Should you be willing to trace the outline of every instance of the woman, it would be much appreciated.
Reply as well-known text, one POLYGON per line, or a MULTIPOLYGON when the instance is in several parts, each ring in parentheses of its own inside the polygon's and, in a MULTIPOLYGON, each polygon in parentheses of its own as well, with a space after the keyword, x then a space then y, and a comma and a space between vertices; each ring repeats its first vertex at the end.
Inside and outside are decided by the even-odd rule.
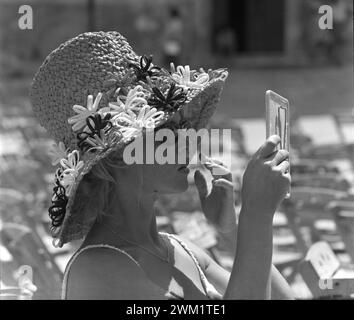
MULTIPOLYGON (((208 219, 222 232, 237 234, 235 262, 231 274, 218 265, 198 247, 173 235, 157 233, 154 203, 159 194, 181 192, 187 190, 188 156, 185 163, 160 164, 156 161, 148 162, 147 150, 136 148, 134 157, 142 157, 142 163, 127 164, 127 148, 140 140, 145 141, 148 133, 166 129, 175 133, 182 129, 199 129, 204 127, 214 111, 227 75, 226 70, 190 71, 189 66, 174 68, 169 72, 153 65, 150 58, 137 56, 123 37, 116 32, 84 33, 66 42, 48 56, 34 78, 31 91, 33 109, 40 122, 60 145, 53 157, 53 165, 59 165, 55 175, 55 187, 49 214, 52 220, 52 230, 56 245, 60 246, 75 239, 85 238, 80 249, 74 255, 66 268, 63 285, 63 299, 250 299, 291 298, 292 294, 286 282, 272 265, 272 220, 275 210, 287 192, 290 179, 288 171, 288 154, 285 150, 275 151, 280 137, 271 136, 250 161, 244 175, 242 191, 242 207, 237 227, 231 175, 225 167, 222 175, 215 176, 211 193, 207 194, 205 178, 198 170, 195 174, 195 181, 199 191, 202 207, 208 219), (80 105, 87 95, 87 107, 80 105)), ((209 159, 204 165, 211 170, 224 165, 209 159)), ((151 146, 156 152, 167 141, 155 141, 151 146)), ((176 143, 172 143, 176 155, 181 152, 176 143)))

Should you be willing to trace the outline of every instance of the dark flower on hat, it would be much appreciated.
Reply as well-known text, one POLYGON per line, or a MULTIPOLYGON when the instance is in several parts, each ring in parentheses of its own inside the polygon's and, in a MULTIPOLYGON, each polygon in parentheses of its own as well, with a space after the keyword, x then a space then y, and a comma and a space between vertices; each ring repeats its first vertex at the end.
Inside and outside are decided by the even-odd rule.
POLYGON ((134 69, 135 75, 136 73, 137 81, 143 80, 141 81, 146 81, 148 77, 152 78, 150 77, 156 76, 158 72, 160 72, 161 68, 159 67, 153 66, 152 61, 152 56, 146 57, 148 56, 143 55, 140 59, 140 63, 138 65, 134 63, 129 63, 129 67, 134 69))
POLYGON ((110 113, 105 114, 104 117, 97 113, 88 117, 86 120, 87 126, 91 133, 93 134, 97 133, 102 129, 104 129, 106 133, 112 128, 112 124, 110 121, 111 117, 110 113))
POLYGON ((158 109, 161 109, 165 111, 173 111, 177 110, 179 106, 185 102, 187 98, 187 95, 183 89, 184 88, 177 88, 175 83, 172 83, 165 96, 156 86, 152 88, 153 93, 149 99, 148 104, 158 109))
POLYGON ((111 118, 111 114, 107 113, 103 118, 101 114, 97 113, 90 116, 86 119, 86 127, 84 131, 77 134, 78 141, 78 147, 83 151, 87 150, 93 146, 90 142, 92 140, 87 138, 92 138, 94 141, 97 140, 97 137, 101 137, 110 131, 112 127, 111 118))
POLYGON ((52 205, 48 210, 49 216, 51 220, 51 228, 53 229, 59 227, 62 223, 63 222, 66 211, 66 206, 68 201, 68 197, 66 195, 66 191, 64 187, 60 184, 59 176, 61 175, 61 170, 59 169, 56 173, 55 185, 53 189, 52 205))

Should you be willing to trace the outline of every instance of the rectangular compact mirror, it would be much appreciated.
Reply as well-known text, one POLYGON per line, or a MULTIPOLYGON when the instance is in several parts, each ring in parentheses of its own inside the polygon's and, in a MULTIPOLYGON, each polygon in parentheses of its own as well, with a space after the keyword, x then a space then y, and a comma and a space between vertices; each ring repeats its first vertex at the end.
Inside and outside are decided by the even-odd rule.
MULTIPOLYGON (((285 98, 274 92, 270 90, 266 90, 266 136, 267 138, 272 135, 277 135, 281 137, 281 141, 277 148, 280 149, 284 149, 290 152, 290 137, 289 114, 289 101, 285 98)), ((289 192, 286 198, 290 197, 290 190, 289 192)))

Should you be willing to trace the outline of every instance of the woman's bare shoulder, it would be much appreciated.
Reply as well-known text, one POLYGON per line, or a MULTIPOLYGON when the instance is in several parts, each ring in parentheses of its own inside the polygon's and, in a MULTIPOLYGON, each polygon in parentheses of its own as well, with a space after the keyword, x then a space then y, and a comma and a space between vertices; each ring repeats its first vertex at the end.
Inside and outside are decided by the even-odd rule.
POLYGON ((110 247, 91 247, 84 250, 77 255, 70 267, 67 285, 67 299, 148 299, 152 296, 152 299, 163 299, 163 291, 147 278, 144 272, 133 258, 123 251, 118 250, 110 247))
POLYGON ((176 235, 172 235, 179 240, 187 246, 191 251, 197 260, 203 271, 204 270, 205 270, 209 264, 211 259, 211 257, 201 248, 189 240, 184 237, 176 235))

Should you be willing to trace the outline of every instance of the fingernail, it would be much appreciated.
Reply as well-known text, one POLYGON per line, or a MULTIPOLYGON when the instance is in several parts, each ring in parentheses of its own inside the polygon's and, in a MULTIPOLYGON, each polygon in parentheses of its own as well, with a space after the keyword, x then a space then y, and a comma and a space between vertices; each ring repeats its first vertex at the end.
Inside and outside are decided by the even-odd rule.
POLYGON ((273 141, 275 143, 279 143, 281 140, 280 136, 276 135, 273 135, 269 137, 269 140, 273 141))

